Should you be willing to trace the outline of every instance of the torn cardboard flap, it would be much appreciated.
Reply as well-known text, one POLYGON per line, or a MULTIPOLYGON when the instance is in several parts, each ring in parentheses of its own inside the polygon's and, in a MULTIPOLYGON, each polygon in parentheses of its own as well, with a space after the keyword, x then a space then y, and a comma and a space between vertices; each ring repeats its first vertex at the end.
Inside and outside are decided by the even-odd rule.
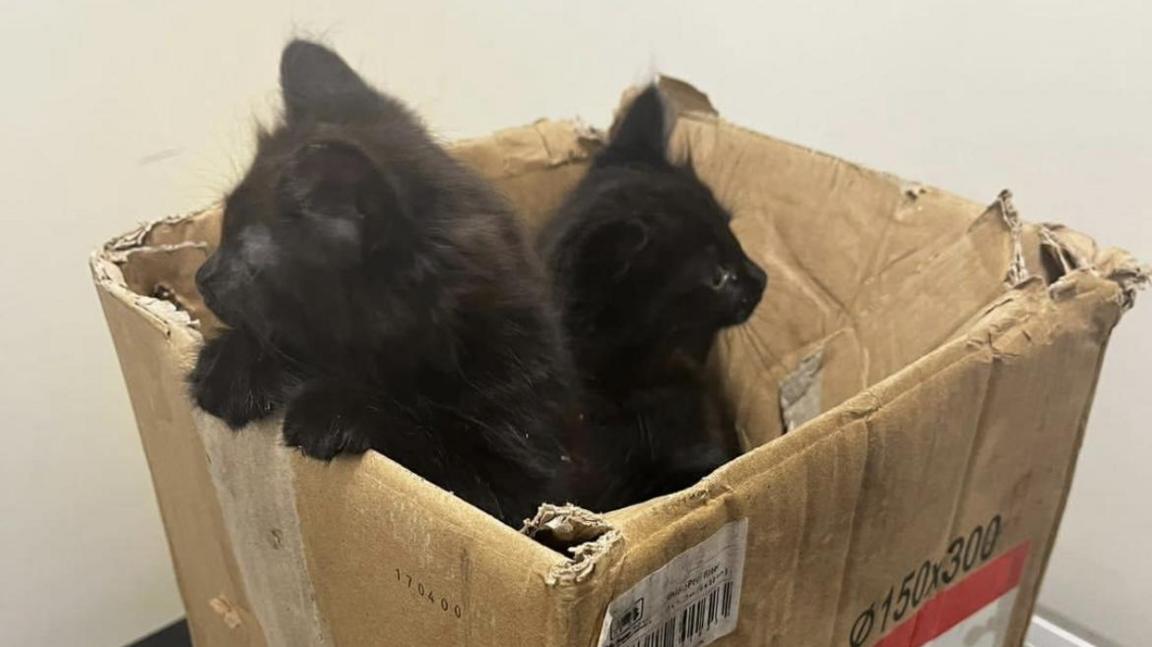
POLYGON ((1090 237, 1060 224, 1050 223, 1035 224, 1049 257, 1055 258, 1064 272, 1061 278, 1081 269, 1116 283, 1121 288, 1124 308, 1134 306, 1136 293, 1148 286, 1152 272, 1152 266, 1140 262, 1128 252, 1119 248, 1102 248, 1090 237))
POLYGON ((991 208, 994 208, 1009 230, 1012 244, 1012 254, 1006 279, 1006 283, 1011 287, 1016 287, 1029 279, 1030 275, 1025 259, 1023 247, 1023 231, 1022 222, 1012 202, 1012 193, 1006 189, 1001 192, 991 208))
POLYGON ((555 121, 542 119, 527 127, 504 129, 486 138, 459 141, 448 147, 453 155, 492 179, 509 178, 540 170, 544 170, 587 158, 602 145, 602 135, 579 120, 555 121))
POLYGON ((1028 259, 1033 259, 1037 271, 1041 271, 1054 296, 1066 295, 1073 287, 1067 282, 1073 273, 1082 270, 1112 281, 1121 288, 1125 307, 1131 307, 1136 292, 1146 286, 1152 273, 1149 266, 1140 263, 1126 251, 1118 248, 1101 249, 1092 238, 1060 224, 1048 223, 1033 224, 1023 221, 1013 204, 1011 192, 1005 188, 988 210, 998 214, 1010 231, 1013 247, 1011 261, 1006 282, 1013 287, 1023 284, 1033 275, 1029 268, 1028 259))
POLYGON ((539 539, 547 537, 552 541, 570 546, 594 540, 611 531, 611 527, 603 516, 573 505, 563 505, 543 504, 533 518, 526 521, 521 531, 528 536, 539 539))
MULTIPOLYGON (((108 252, 127 251, 143 247, 171 244, 186 244, 206 238, 188 231, 204 220, 199 211, 194 213, 173 215, 163 219, 139 225, 136 229, 115 238, 105 244, 104 249, 108 252)), ((109 255, 115 259, 114 254, 109 255)))
POLYGON ((215 249, 219 240, 220 222, 219 213, 222 209, 222 205, 217 204, 192 213, 171 216, 151 223, 147 223, 130 233, 115 239, 106 244, 105 249, 111 251, 126 251, 134 248, 153 247, 161 247, 169 245, 182 245, 190 243, 205 243, 209 251, 215 249))
POLYGON ((780 387, 780 404, 785 432, 791 431, 818 415, 822 412, 821 401, 821 387, 823 359, 823 348, 818 348, 815 352, 803 358, 793 372, 786 376, 780 387))
POLYGON ((571 560, 553 567, 546 577, 547 584, 554 586, 583 582, 594 573, 599 560, 623 540, 621 536, 602 516, 576 506, 543 504, 533 519, 527 521, 521 532, 545 545, 572 554, 571 560))

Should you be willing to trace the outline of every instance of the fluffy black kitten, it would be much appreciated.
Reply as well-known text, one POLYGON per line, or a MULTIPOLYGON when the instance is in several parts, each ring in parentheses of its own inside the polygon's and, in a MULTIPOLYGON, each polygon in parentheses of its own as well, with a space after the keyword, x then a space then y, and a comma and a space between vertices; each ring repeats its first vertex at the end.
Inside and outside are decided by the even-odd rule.
POLYGON ((603 510, 626 505, 688 486, 739 453, 734 430, 719 423, 710 407, 711 398, 705 384, 704 365, 719 330, 744 322, 759 302, 766 284, 766 273, 747 257, 729 227, 730 216, 689 166, 674 165, 668 159, 664 100, 655 84, 635 98, 609 142, 543 232, 539 241, 563 310, 563 323, 586 394, 585 412, 590 422, 573 449, 586 483, 608 483, 584 494, 581 502, 603 510))
POLYGON ((196 403, 236 428, 285 406, 284 441, 311 456, 327 460, 342 452, 377 450, 508 523, 517 525, 543 501, 564 499, 566 457, 558 439, 571 413, 575 378, 554 311, 548 304, 545 278, 510 209, 490 187, 450 157, 400 102, 371 88, 336 54, 317 44, 295 40, 284 49, 280 70, 285 117, 277 127, 261 134, 252 167, 226 200, 220 246, 195 277, 206 304, 229 328, 204 346, 190 380, 196 403))

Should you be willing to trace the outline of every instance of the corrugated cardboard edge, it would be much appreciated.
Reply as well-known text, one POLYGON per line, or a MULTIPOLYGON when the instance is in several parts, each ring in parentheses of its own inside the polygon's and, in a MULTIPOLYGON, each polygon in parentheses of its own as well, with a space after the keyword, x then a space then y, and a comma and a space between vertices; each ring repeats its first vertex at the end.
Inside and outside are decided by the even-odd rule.
MULTIPOLYGON (((328 631, 319 612, 306 567, 294 498, 292 473, 287 464, 288 450, 277 443, 278 435, 253 426, 237 434, 194 409, 194 426, 205 453, 205 463, 217 494, 215 498, 229 536, 227 545, 247 599, 268 645, 291 645, 324 647, 331 644, 328 631)), ((118 264, 127 260, 132 254, 148 249, 147 236, 158 225, 174 225, 196 215, 189 214, 151 223, 109 242, 103 249, 92 254, 89 265, 98 288, 137 311, 176 348, 188 354, 201 342, 195 321, 169 301, 136 294, 127 288, 118 264)), ((207 603, 231 629, 238 627, 245 614, 235 606, 239 601, 218 596, 208 600, 183 599, 187 609, 207 603)))
MULTIPOLYGON (((1042 265, 1035 271, 1046 278, 1048 297, 1053 304, 1071 300, 1084 293, 1102 289, 1113 294, 1111 299, 1118 307, 1116 317, 1107 328, 1101 341, 1092 384, 1076 433, 1075 443, 1067 465, 1062 466, 1066 476, 1066 486, 1057 505, 1053 531, 1039 543, 1037 573, 1032 591, 1038 591, 1046 575, 1068 500, 1078 460, 1112 332, 1123 313, 1135 306, 1136 293, 1147 287, 1152 277, 1152 266, 1140 262, 1125 250, 1111 247, 1103 248, 1091 237, 1058 223, 1027 223, 1021 220, 1011 202, 1012 193, 1004 189, 993 206, 999 209, 1012 229, 1014 242, 1030 235, 1035 241, 1034 250, 1042 265)), ((1034 612, 1038 596, 1032 594, 1022 596, 1027 602, 1025 608, 1017 608, 1011 640, 1022 642, 1027 631, 1027 620, 1034 612)), ((1035 273, 1031 277, 1018 241, 1014 246, 1023 278, 1014 290, 1026 289, 1027 284, 1035 281, 1035 273)), ((1005 303, 1001 301, 985 310, 986 317, 1005 303)), ((987 344, 997 352, 990 335, 987 344)))
MULTIPOLYGON (((250 604, 269 645, 326 647, 332 643, 318 608, 306 565, 295 502, 292 472, 287 461, 291 452, 278 443, 278 433, 266 424, 252 426, 238 434, 193 408, 195 429, 205 452, 206 462, 229 537, 228 547, 232 553, 250 604)), ((126 287, 119 265, 129 261, 133 254, 188 247, 205 247, 206 243, 192 242, 150 244, 149 237, 159 226, 182 226, 204 211, 150 222, 105 244, 103 252, 94 252, 90 266, 99 286, 144 314, 174 345, 190 352, 201 342, 198 322, 170 301, 136 294, 126 287)), ((219 596, 207 602, 232 629, 239 625, 241 616, 234 607, 235 602, 219 596)), ((201 601, 184 600, 187 606, 201 601)))
MULTIPOLYGON (((91 253, 89 261, 90 270, 97 287, 142 313, 154 327, 163 333, 166 337, 171 337, 172 326, 184 326, 193 329, 194 323, 187 313, 178 309, 176 305, 169 301, 137 294, 127 288, 117 260, 125 258, 123 251, 106 248, 91 253)), ((120 242, 123 238, 117 238, 110 242, 109 246, 120 242)))
MULTIPOLYGON (((1111 336, 1111 328, 1101 343, 1093 381, 1088 398, 1079 422, 1073 447, 1068 464, 1063 466, 1066 485, 1057 505, 1053 530, 1046 539, 1039 544, 1037 574, 1032 591, 1039 591, 1047 574, 1058 534, 1071 493, 1071 486, 1086 433, 1089 418, 1099 383, 1099 379, 1111 336)), ((1016 604, 1015 635, 1007 639, 1023 645, 1028 629, 1028 621, 1033 617, 1038 601, 1038 595, 1034 593, 1024 597, 1027 601, 1022 608, 1018 596, 1016 604)), ((1133 304, 1134 295, 1129 290, 1139 289, 1126 282, 1111 281, 1121 288, 1117 296, 1120 302, 1122 312, 1130 308, 1133 304)), ((1144 278, 1137 285, 1142 285, 1147 282, 1147 271, 1143 271, 1144 278)), ((1131 256, 1125 255, 1131 261, 1131 256)))
POLYGON ((119 356, 151 472, 180 591, 190 623, 192 638, 199 644, 230 644, 260 647, 268 644, 258 620, 248 609, 249 594, 228 541, 223 514, 216 500, 202 497, 202 487, 211 487, 211 477, 201 457, 204 450, 198 436, 186 433, 192 425, 189 415, 170 409, 165 390, 182 390, 182 379, 176 376, 176 385, 160 383, 170 377, 166 368, 171 362, 180 363, 180 349, 196 332, 188 327, 186 319, 168 303, 134 294, 125 286, 118 267, 101 251, 91 255, 90 267, 119 356), (131 362, 132 348, 138 343, 157 355, 152 369, 161 366, 159 375, 149 368, 149 361, 131 362), (178 434, 178 438, 165 437, 170 433, 178 434))

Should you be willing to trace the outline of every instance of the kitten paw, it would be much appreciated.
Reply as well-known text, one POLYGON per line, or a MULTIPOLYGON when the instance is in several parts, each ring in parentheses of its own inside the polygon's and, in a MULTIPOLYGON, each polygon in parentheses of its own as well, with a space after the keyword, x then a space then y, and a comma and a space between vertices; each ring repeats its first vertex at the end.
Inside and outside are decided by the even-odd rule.
POLYGON ((194 400, 201 409, 225 422, 232 430, 238 430, 253 421, 268 417, 275 410, 275 403, 263 394, 258 393, 244 385, 243 379, 225 380, 208 378, 197 382, 193 385, 194 400))
POLYGON ((371 447, 371 438, 365 425, 364 405, 321 391, 304 392, 289 404, 283 427, 283 437, 285 445, 298 448, 306 456, 327 461, 342 453, 362 453, 371 447))
POLYGON ((193 399, 200 408, 223 421, 232 429, 238 429, 253 421, 268 417, 283 401, 285 379, 282 371, 252 342, 229 330, 222 336, 208 342, 201 351, 196 366, 188 378, 193 399))

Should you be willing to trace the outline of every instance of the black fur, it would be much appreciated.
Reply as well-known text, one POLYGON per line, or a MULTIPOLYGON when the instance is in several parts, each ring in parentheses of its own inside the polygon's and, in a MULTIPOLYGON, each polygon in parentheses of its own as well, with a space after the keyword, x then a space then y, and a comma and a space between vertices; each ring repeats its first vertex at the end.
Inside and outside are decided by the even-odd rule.
POLYGON ((539 242, 563 310, 563 323, 585 391, 587 426, 574 451, 586 483, 610 483, 584 493, 582 503, 607 510, 686 487, 738 453, 734 430, 717 422, 705 383, 704 364, 720 329, 745 322, 760 301, 767 276, 745 253, 729 228, 730 216, 689 166, 672 165, 667 156, 666 107, 655 84, 641 93, 628 109, 605 148, 541 234, 539 242))
POLYGON ((227 198, 220 247, 197 273, 197 284, 208 306, 229 328, 204 346, 190 380, 196 403, 236 428, 285 406, 284 441, 311 456, 327 460, 340 453, 377 450, 508 523, 517 525, 543 501, 565 499, 566 458, 559 439, 573 410, 574 376, 542 272, 510 209, 491 188, 447 155, 403 105, 370 87, 332 51, 310 42, 294 41, 285 48, 280 66, 285 120, 259 137, 257 154, 245 177, 227 198))

